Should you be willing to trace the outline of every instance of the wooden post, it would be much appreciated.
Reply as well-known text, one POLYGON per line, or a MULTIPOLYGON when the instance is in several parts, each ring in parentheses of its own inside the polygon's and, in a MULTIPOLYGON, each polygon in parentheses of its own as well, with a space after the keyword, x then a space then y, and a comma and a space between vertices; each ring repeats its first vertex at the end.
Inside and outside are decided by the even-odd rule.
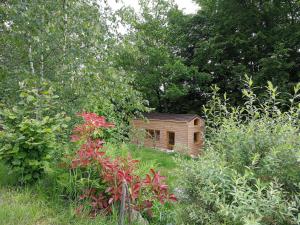
POLYGON ((126 190, 126 192, 128 196, 127 200, 128 210, 128 221, 129 225, 131 224, 131 210, 132 212, 131 208, 130 195, 130 194, 127 183, 126 182, 125 180, 126 190))
POLYGON ((125 218, 126 212, 126 203, 128 207, 128 213, 129 218, 128 220, 130 225, 131 223, 131 207, 130 198, 130 194, 126 180, 123 180, 122 187, 122 192, 120 208, 119 217, 119 221, 118 225, 124 225, 125 218))
POLYGON ((125 216, 126 198, 127 193, 126 188, 126 181, 124 180, 122 184, 122 191, 121 202, 120 206, 119 219, 119 225, 124 225, 125 216))

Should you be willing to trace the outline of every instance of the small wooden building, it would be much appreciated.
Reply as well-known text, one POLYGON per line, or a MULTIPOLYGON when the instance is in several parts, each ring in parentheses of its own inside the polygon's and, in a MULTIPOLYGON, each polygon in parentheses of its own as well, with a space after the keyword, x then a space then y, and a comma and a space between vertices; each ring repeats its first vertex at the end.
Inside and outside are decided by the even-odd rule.
MULTIPOLYGON (((145 119, 137 119, 133 120, 133 126, 138 130, 144 130, 146 135, 144 141, 144 145, 148 147, 152 147, 159 148, 165 150, 173 150, 186 153, 195 156, 199 154, 204 143, 204 120, 195 114, 177 114, 155 113, 149 113, 144 115, 145 119)), ((133 140, 134 143, 138 140, 133 140)))

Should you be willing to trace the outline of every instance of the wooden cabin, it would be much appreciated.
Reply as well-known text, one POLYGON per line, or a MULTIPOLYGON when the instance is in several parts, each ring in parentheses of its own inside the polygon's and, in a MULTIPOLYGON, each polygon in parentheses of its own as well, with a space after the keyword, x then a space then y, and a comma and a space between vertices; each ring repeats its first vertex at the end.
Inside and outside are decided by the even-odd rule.
MULTIPOLYGON (((135 130, 145 131, 144 146, 150 147, 159 148, 163 150, 173 150, 186 153, 191 155, 198 156, 204 143, 204 120, 195 114, 178 114, 156 113, 149 113, 144 115, 145 119, 137 119, 133 120, 133 126, 137 129, 135 130)), ((133 140, 134 144, 135 143, 140 140, 133 140)))

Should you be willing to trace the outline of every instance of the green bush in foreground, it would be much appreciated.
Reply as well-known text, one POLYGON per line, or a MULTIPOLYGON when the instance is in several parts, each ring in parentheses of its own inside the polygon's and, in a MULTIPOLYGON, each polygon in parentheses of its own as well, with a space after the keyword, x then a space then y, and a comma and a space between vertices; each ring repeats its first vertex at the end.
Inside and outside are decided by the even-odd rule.
POLYGON ((53 114, 56 109, 56 104, 55 99, 58 97, 53 94, 52 88, 48 89, 45 85, 39 89, 28 89, 25 84, 21 84, 20 96, 20 100, 14 107, 4 106, 0 108, 0 126, 2 129, 0 132, 0 159, 4 161, 10 168, 12 172, 19 174, 19 181, 22 183, 29 183, 34 181, 41 177, 48 162, 52 159, 59 147, 58 142, 58 135, 62 129, 66 127, 64 123, 66 119, 63 113, 53 114))
POLYGON ((274 224, 291 225, 300 223, 300 160, 299 153, 300 149, 299 118, 300 106, 295 104, 299 94, 300 84, 295 89, 295 94, 291 99, 292 104, 288 112, 281 112, 277 98, 278 94, 270 82, 267 88, 268 98, 263 102, 257 99, 252 90, 252 81, 248 79, 248 88, 243 93, 247 100, 244 108, 236 108, 228 106, 216 94, 212 99, 210 107, 206 108, 209 137, 207 143, 204 156, 193 162, 186 163, 182 162, 181 173, 182 178, 181 183, 184 193, 181 201, 187 205, 179 210, 180 219, 182 224, 226 224, 230 225, 255 224, 269 225, 274 224))

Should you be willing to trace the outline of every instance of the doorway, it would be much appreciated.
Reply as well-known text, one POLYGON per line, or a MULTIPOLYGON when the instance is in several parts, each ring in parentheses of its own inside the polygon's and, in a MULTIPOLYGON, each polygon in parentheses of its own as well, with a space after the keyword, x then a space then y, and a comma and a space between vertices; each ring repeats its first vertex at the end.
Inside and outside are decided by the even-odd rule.
POLYGON ((171 150, 173 150, 175 143, 175 132, 172 132, 168 131, 167 134, 167 148, 171 150))

